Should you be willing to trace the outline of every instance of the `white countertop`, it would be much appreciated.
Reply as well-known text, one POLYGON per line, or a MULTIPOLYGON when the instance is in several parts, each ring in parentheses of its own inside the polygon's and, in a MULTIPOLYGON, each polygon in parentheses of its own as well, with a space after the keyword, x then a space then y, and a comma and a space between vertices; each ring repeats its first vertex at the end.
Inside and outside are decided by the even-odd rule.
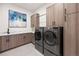
POLYGON ((18 34, 29 33, 34 33, 32 32, 20 32, 18 33, 9 33, 11 34, 4 33, 0 33, 0 36, 12 35, 18 34))

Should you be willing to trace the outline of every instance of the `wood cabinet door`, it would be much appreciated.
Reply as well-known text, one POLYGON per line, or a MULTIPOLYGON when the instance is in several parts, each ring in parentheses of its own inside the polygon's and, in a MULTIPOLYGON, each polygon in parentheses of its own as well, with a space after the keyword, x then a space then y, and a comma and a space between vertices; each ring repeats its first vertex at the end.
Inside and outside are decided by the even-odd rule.
POLYGON ((32 39, 33 39, 32 35, 34 34, 30 33, 28 35, 28 40, 29 38, 28 43, 32 43, 32 39))
POLYGON ((35 36, 33 32, 32 35, 32 43, 35 44, 35 36))
POLYGON ((64 29, 64 55, 67 56, 75 56, 76 54, 76 14, 70 14, 72 15, 67 15, 64 29))
POLYGON ((23 43, 23 36, 22 35, 24 34, 21 34, 17 35, 17 46, 24 44, 23 43))
POLYGON ((79 11, 79 3, 75 3, 77 4, 77 14, 79 11))
POLYGON ((39 26, 39 14, 35 14, 35 28, 38 28, 39 26))
POLYGON ((63 26, 64 24, 64 10, 63 3, 56 3, 54 6, 54 11, 55 23, 56 26, 63 26))
POLYGON ((32 42, 32 38, 33 38, 31 33, 27 33, 29 34, 23 34, 23 37, 24 43, 31 43, 32 42))
POLYGON ((77 27, 76 25, 77 31, 77 54, 79 57, 79 13, 77 13, 77 27))
POLYGON ((15 44, 17 44, 16 40, 17 42, 17 36, 15 35, 10 35, 9 38, 9 49, 12 48, 16 47, 17 45, 15 44))
POLYGON ((39 26, 39 14, 35 14, 31 16, 31 27, 34 28, 32 27, 38 28, 39 26))
POLYGON ((50 13, 50 8, 47 8, 46 11, 46 26, 49 27, 50 25, 49 20, 50 22, 50 15, 49 17, 50 13))
POLYGON ((49 27, 53 27, 51 26, 55 25, 54 12, 54 5, 51 6, 46 9, 46 26, 49 27))
POLYGON ((47 16, 47 20, 46 21, 47 27, 59 26, 63 26, 64 24, 64 10, 63 3, 57 3, 47 8, 46 14, 47 16))
POLYGON ((8 48, 8 44, 9 40, 8 36, 2 36, 1 39, 1 51, 7 50, 8 48))
POLYGON ((33 29, 34 25, 34 21, 35 23, 34 19, 34 15, 32 15, 31 18, 31 26, 33 29))
POLYGON ((1 50, 1 46, 2 44, 1 43, 2 39, 0 35, 0 52, 1 50))
POLYGON ((65 7, 67 12, 65 13, 69 14, 77 12, 76 8, 77 4, 75 3, 65 3, 64 6, 65 7))
POLYGON ((22 43, 26 44, 27 42, 26 41, 28 40, 27 36, 28 38, 27 34, 23 34, 23 40, 24 42, 22 43))

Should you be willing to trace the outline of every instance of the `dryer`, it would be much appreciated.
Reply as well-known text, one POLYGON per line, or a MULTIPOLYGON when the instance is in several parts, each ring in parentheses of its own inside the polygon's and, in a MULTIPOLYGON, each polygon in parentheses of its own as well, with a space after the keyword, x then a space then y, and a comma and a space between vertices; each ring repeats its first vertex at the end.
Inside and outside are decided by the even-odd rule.
POLYGON ((35 30, 35 48, 40 52, 43 54, 44 52, 44 42, 43 44, 44 38, 44 27, 40 27, 36 29, 35 30))
POLYGON ((44 55, 47 56, 62 56, 63 54, 63 27, 54 27, 50 28, 45 28, 44 31, 44 55))

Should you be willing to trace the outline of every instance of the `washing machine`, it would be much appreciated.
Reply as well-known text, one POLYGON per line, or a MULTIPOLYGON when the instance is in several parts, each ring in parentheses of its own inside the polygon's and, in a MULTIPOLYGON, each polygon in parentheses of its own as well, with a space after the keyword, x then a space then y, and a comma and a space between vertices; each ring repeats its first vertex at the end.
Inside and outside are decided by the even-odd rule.
POLYGON ((54 27, 50 28, 45 28, 44 31, 44 55, 47 56, 62 56, 63 54, 63 27, 54 27))
POLYGON ((43 54, 44 52, 44 42, 43 44, 44 38, 44 27, 40 27, 36 29, 35 30, 35 47, 39 52, 43 54))

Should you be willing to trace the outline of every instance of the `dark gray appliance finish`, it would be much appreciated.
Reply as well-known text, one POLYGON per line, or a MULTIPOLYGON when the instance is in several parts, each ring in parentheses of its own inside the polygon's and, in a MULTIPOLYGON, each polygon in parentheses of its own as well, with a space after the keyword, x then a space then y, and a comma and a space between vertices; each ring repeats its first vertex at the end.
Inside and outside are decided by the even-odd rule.
POLYGON ((48 29, 50 28, 45 28, 44 31, 44 55, 47 56, 62 56, 63 54, 63 27, 51 27, 53 28, 48 29))
POLYGON ((40 27, 36 29, 35 30, 35 47, 37 50, 43 54, 44 52, 44 42, 43 44, 44 36, 44 27, 40 27))

